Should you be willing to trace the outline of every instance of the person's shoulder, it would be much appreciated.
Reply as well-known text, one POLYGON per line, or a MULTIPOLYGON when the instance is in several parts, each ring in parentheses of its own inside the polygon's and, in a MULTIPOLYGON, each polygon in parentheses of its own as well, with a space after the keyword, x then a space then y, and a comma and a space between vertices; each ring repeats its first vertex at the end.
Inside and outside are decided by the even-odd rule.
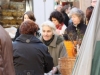
POLYGON ((64 41, 64 39, 62 35, 56 35, 57 39, 56 45, 57 44, 58 44, 64 41))
POLYGON ((62 28, 64 30, 67 28, 65 24, 64 24, 62 28))
POLYGON ((40 40, 42 42, 38 43, 38 45, 37 46, 42 49, 45 48, 43 49, 47 49, 47 46, 40 40))
POLYGON ((19 44, 19 42, 17 41, 13 41, 12 44, 15 45, 19 44))
POLYGON ((82 25, 85 27, 87 27, 87 25, 85 24, 82 25))
POLYGON ((74 26, 75 25, 71 24, 65 29, 69 30, 73 28, 74 26))

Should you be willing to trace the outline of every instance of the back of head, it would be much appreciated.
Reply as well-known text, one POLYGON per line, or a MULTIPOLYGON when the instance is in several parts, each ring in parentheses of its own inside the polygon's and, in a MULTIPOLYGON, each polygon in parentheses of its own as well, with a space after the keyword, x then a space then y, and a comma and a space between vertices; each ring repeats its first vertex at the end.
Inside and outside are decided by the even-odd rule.
POLYGON ((90 18, 94 8, 93 6, 89 6, 86 10, 86 16, 87 20, 90 20, 90 18))
POLYGON ((60 5, 58 5, 54 8, 58 11, 61 12, 62 6, 60 5))
POLYGON ((62 7, 61 12, 64 13, 67 11, 65 10, 69 10, 70 6, 68 5, 66 5, 62 7))
POLYGON ((38 30, 38 25, 33 21, 28 19, 28 20, 23 21, 21 24, 20 29, 20 33, 23 34, 29 34, 34 35, 34 32, 35 34, 38 30))

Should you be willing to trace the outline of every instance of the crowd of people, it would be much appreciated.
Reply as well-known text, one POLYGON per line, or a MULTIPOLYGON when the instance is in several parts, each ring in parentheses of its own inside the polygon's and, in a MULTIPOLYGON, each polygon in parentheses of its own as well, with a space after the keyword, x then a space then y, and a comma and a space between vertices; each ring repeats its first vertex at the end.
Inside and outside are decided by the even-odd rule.
MULTIPOLYGON (((59 5, 60 6, 56 7, 56 10, 52 11, 48 19, 49 20, 44 22, 40 25, 39 25, 35 22, 36 20, 34 13, 31 11, 26 11, 23 15, 23 21, 20 26, 17 30, 15 37, 12 41, 13 41, 11 44, 11 40, 9 36, 0 25, 0 29, 1 33, 2 34, 4 35, 0 36, 0 67, 1 65, 0 71, 0 75, 29 75, 42 75, 50 73, 55 74, 60 74, 60 70, 58 66, 58 58, 64 57, 68 57, 67 50, 65 46, 64 41, 74 41, 81 40, 82 43, 82 41, 83 38, 88 25, 89 20, 90 20, 93 9, 95 5, 95 4, 92 3, 93 2, 92 0, 91 4, 86 10, 86 13, 84 13, 81 9, 74 7, 72 8, 68 5, 63 6, 59 5)), ((95 0, 94 2, 96 2, 95 0)), ((81 42, 80 44, 81 46, 81 42)))

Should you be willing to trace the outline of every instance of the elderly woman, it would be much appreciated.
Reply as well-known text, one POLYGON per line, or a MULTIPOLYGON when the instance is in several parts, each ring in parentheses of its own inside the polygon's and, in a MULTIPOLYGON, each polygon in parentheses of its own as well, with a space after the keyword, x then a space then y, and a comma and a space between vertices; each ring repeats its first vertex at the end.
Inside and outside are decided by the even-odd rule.
POLYGON ((86 30, 86 26, 87 27, 84 23, 84 14, 82 10, 81 12, 81 10, 77 8, 73 8, 70 12, 70 14, 72 21, 71 25, 68 26, 68 28, 66 28, 64 36, 65 40, 71 40, 69 41, 74 40, 82 39, 86 30))
POLYGON ((49 52, 53 59, 54 65, 52 72, 52 73, 56 74, 54 73, 58 74, 60 74, 56 72, 58 72, 58 66, 57 68, 58 64, 58 58, 63 57, 67 55, 66 52, 66 51, 63 41, 63 37, 59 35, 57 35, 55 34, 56 28, 54 24, 54 23, 51 22, 51 21, 47 21, 43 23, 41 29, 41 35, 42 35, 41 39, 44 44, 48 46, 48 48, 49 52))
POLYGON ((55 24, 56 28, 56 30, 57 34, 62 35, 63 35, 66 28, 65 24, 64 23, 64 17, 62 13, 58 11, 53 11, 50 16, 49 19, 51 21, 55 24))
POLYGON ((38 29, 38 25, 34 22, 31 20, 27 20, 23 22, 22 23, 20 27, 20 31, 21 35, 13 42, 13 48, 14 52, 13 54, 14 64, 16 75, 44 75, 44 73, 46 73, 50 71, 53 67, 53 60, 49 53, 48 52, 48 48, 37 38, 35 36, 38 29))

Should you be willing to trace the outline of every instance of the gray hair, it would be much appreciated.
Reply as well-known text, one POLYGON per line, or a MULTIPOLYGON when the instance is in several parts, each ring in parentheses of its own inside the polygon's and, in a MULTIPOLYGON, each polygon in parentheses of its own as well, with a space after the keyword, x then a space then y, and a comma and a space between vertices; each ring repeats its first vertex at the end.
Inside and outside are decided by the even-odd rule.
POLYGON ((62 7, 61 12, 64 13, 66 12, 66 8, 68 10, 70 6, 71 5, 66 5, 62 7))
POLYGON ((54 35, 56 31, 56 27, 54 23, 50 21, 46 21, 43 23, 42 24, 40 28, 40 32, 42 33, 42 28, 45 26, 47 26, 51 28, 53 32, 54 35))
POLYGON ((56 9, 63 6, 60 5, 56 5, 55 8, 56 9))
POLYGON ((84 22, 84 17, 85 19, 84 12, 83 11, 75 7, 73 8, 72 8, 69 14, 70 18, 72 15, 75 15, 80 18, 81 21, 84 22))

